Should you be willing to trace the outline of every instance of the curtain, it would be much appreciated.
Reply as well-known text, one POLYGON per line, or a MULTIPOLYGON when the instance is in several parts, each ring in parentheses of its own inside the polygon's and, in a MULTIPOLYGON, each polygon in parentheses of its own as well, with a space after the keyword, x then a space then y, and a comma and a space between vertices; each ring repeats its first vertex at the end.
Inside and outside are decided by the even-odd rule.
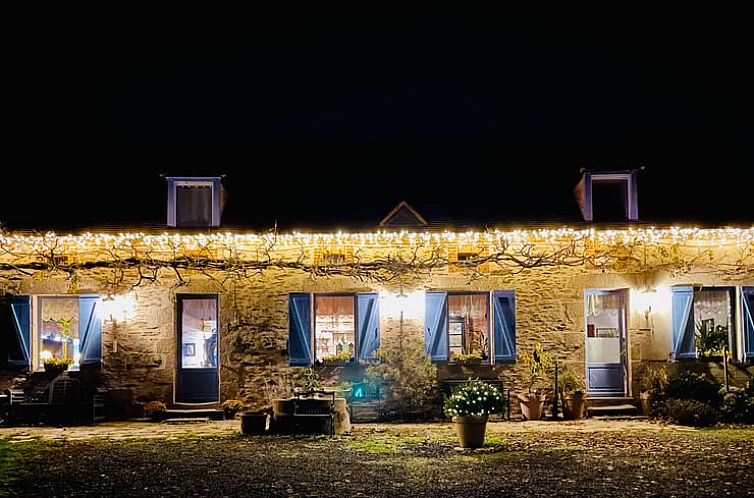
POLYGON ((694 298, 694 317, 696 321, 710 319, 714 319, 714 325, 723 325, 727 326, 729 322, 730 309, 729 294, 727 290, 717 290, 705 289, 695 293, 694 298))

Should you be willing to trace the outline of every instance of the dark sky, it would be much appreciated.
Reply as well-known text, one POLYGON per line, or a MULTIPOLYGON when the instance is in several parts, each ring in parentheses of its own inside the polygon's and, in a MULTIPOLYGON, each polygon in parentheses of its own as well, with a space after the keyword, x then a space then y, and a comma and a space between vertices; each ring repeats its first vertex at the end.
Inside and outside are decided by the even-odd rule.
POLYGON ((750 223, 754 218, 750 177, 753 163, 751 38, 733 25, 641 24, 586 29, 555 24, 524 28, 515 23, 437 16, 414 22, 340 22, 309 19, 211 30, 198 25, 170 31, 158 27, 41 32, 18 42, 9 61, 10 89, 5 91, 10 127, 0 219, 9 228, 64 228, 165 220, 165 182, 159 174, 224 174, 229 197, 223 221, 260 228, 333 227, 377 221, 399 201, 405 198, 430 220, 477 220, 482 224, 515 219, 579 219, 572 192, 581 168, 604 170, 645 167, 640 175, 639 198, 641 219, 668 222, 750 223))

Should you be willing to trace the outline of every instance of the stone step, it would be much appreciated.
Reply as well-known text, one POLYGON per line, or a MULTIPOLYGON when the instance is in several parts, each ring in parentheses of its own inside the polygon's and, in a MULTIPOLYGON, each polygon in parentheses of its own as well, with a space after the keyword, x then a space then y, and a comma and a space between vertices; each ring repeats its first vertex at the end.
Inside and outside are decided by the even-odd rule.
POLYGON ((636 421, 649 420, 649 417, 642 415, 595 415, 590 418, 595 420, 628 421, 636 421))
POLYGON ((166 410, 165 414, 165 418, 169 419, 192 418, 204 418, 214 420, 223 420, 224 416, 224 410, 217 408, 195 408, 191 409, 185 408, 171 408, 166 410))
POLYGON ((176 418, 170 418, 163 420, 163 423, 172 425, 177 424, 186 424, 209 423, 210 420, 209 417, 180 417, 176 418))
POLYGON ((638 410, 636 406, 631 404, 613 404, 615 405, 592 406, 587 407, 588 416, 595 417, 621 417, 629 415, 633 416, 638 414, 638 410))
POLYGON ((624 405, 633 405, 638 401, 631 397, 602 397, 591 395, 588 398, 589 402, 589 406, 601 406, 624 405))

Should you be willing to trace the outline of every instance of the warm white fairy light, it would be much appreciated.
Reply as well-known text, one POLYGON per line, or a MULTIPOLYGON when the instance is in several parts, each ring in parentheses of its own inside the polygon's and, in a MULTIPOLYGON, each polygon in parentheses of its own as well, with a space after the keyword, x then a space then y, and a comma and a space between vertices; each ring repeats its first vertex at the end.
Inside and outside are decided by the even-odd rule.
POLYGON ((151 251, 156 253, 210 250, 217 251, 228 249, 241 252, 264 249, 280 251, 318 247, 336 248, 348 246, 356 248, 432 248, 451 244, 496 247, 507 245, 517 247, 528 245, 580 243, 612 246, 618 244, 626 245, 643 244, 653 245, 672 244, 691 247, 743 247, 754 243, 754 228, 719 228, 713 229, 672 227, 659 229, 654 227, 605 230, 592 228, 580 229, 565 227, 556 229, 466 231, 462 232, 412 232, 408 231, 388 232, 384 231, 351 233, 341 231, 332 233, 243 233, 223 232, 192 234, 173 232, 150 234, 135 232, 113 233, 85 233, 78 235, 59 235, 52 233, 29 235, 0 231, 0 259, 6 260, 25 255, 59 255, 91 252, 112 251, 125 258, 129 251, 151 251))

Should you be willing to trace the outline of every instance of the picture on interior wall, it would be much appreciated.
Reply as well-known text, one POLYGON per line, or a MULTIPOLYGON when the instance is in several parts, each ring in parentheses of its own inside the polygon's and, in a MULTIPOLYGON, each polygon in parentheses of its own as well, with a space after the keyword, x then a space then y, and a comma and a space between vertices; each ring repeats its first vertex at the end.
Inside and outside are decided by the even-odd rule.
POLYGON ((186 357, 190 357, 195 356, 195 344, 193 343, 186 343, 188 344, 184 344, 184 354, 182 354, 186 357))
POLYGON ((615 338, 619 337, 618 330, 617 328, 596 328, 596 338, 615 338))

